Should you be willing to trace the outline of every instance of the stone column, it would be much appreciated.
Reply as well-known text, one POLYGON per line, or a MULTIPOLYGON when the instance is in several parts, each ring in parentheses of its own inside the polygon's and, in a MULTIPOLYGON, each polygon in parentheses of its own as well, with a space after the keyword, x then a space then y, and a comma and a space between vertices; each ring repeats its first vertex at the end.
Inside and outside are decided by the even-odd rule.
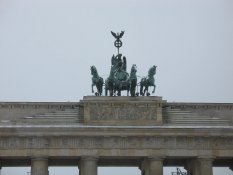
POLYGON ((33 157, 31 160, 31 175, 49 175, 48 170, 48 158, 44 157, 33 157))
POLYGON ((97 157, 82 157, 79 163, 79 175, 97 175, 97 161, 98 161, 97 157))
POLYGON ((186 165, 185 164, 184 168, 187 172, 187 175, 192 175, 192 170, 186 165))
POLYGON ((198 157, 200 158, 193 159, 188 161, 186 168, 188 173, 188 175, 213 175, 213 170, 212 163, 214 159, 212 158, 214 157, 198 157))
POLYGON ((143 160, 142 164, 141 169, 143 173, 141 174, 148 175, 163 175, 163 162, 164 158, 160 157, 149 157, 144 160, 143 160))
POLYGON ((213 161, 213 158, 199 158, 200 168, 200 175, 213 175, 213 169, 212 165, 213 161))
POLYGON ((1 175, 2 163, 0 158, 0 175, 1 175))
POLYGON ((233 166, 232 164, 229 168, 232 172, 233 170, 233 166))

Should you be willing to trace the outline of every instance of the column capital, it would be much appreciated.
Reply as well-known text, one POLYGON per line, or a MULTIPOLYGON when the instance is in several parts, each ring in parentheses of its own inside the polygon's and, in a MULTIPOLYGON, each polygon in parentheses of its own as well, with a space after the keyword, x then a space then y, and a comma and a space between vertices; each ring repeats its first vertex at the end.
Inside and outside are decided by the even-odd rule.
POLYGON ((213 160, 217 157, 213 156, 199 156, 195 159, 206 161, 215 161, 213 160))
POLYGON ((166 156, 148 156, 146 159, 150 161, 164 161, 165 157, 166 156))
POLYGON ((97 156, 81 156, 81 160, 88 161, 96 161, 100 158, 97 156))
POLYGON ((35 159, 38 160, 36 159, 41 160, 48 159, 48 156, 31 156, 31 159, 35 159))

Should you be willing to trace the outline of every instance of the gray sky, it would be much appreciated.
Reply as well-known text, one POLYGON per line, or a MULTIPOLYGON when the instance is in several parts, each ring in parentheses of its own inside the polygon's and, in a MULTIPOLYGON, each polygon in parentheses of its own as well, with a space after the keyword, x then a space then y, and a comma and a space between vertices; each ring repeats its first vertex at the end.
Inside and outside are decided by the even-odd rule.
POLYGON ((132 64, 137 64, 138 76, 146 76, 149 68, 153 65, 158 65, 156 77, 156 96, 162 96, 164 100, 182 102, 233 102, 233 78, 233 0, 145 0, 141 1, 131 0, 97 0, 0 0, 0 77, 1 81, 0 92, 0 101, 79 101, 85 95, 91 94, 91 81, 90 66, 95 64, 100 75, 105 78, 109 75, 111 55, 117 52, 113 45, 114 39, 110 34, 111 30, 118 32, 125 29, 121 51, 127 58, 129 71, 132 64))
POLYGON ((118 50, 113 46, 114 38, 110 35, 110 30, 117 31, 125 30, 121 52, 127 57, 128 69, 135 63, 138 69, 138 76, 146 76, 149 68, 154 64, 158 66, 156 78, 157 89, 155 95, 161 96, 168 101, 199 102, 233 102, 233 83, 232 79, 233 71, 233 0, 146 0, 142 1, 130 0, 120 0, 116 1, 108 0, 31 0, 0 0, 0 72, 1 78, 0 101, 79 101, 85 95, 91 94, 91 83, 90 66, 95 64, 100 75, 106 78, 109 73, 111 56, 118 50))

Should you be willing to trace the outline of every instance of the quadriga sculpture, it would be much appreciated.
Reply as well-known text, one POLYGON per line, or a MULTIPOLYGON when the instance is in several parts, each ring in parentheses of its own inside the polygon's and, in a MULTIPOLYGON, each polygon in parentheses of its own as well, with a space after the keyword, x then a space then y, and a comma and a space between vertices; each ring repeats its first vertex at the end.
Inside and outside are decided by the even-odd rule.
POLYGON ((126 57, 122 56, 122 55, 119 51, 120 47, 122 47, 122 43, 121 39, 124 34, 124 30, 119 33, 115 33, 111 31, 112 34, 116 40, 115 39, 114 45, 117 49, 117 56, 113 55, 111 59, 111 68, 110 73, 106 80, 105 79, 105 84, 103 82, 103 78, 99 77, 97 70, 95 66, 91 66, 92 82, 92 93, 94 93, 93 87, 96 86, 97 90, 95 93, 96 96, 101 96, 102 94, 103 83, 105 86, 105 96, 108 96, 108 92, 110 96, 121 96, 121 91, 127 91, 127 95, 128 97, 130 91, 131 96, 138 96, 139 94, 137 91, 136 93, 136 88, 139 84, 140 86, 140 91, 140 95, 144 96, 146 94, 148 97, 150 94, 148 90, 150 86, 153 86, 154 88, 152 92, 153 94, 155 91, 155 83, 154 76, 156 73, 156 66, 152 66, 149 70, 148 72, 148 76, 141 79, 140 83, 137 84, 137 74, 136 76, 137 68, 135 64, 132 65, 132 66, 130 74, 127 73, 127 64, 126 57))

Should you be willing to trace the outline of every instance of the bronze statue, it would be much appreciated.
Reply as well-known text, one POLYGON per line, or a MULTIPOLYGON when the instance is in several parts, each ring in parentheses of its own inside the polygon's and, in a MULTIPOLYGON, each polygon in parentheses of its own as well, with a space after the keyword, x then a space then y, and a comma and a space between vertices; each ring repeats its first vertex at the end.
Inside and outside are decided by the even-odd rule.
POLYGON ((152 92, 153 94, 155 91, 155 81, 154 76, 156 73, 156 69, 157 65, 156 67, 155 65, 151 67, 148 72, 148 76, 147 77, 143 77, 141 80, 140 85, 140 95, 144 96, 146 92, 147 97, 148 96, 150 95, 150 94, 148 90, 149 86, 153 86, 154 88, 152 92))
POLYGON ((92 78, 92 93, 94 93, 94 91, 93 87, 96 86, 97 90, 97 92, 95 92, 96 97, 97 96, 101 96, 102 95, 103 83, 103 78, 101 77, 99 77, 97 70, 95 66, 91 66, 91 73, 93 77, 92 78))
MULTIPOLYGON (((105 86, 105 95, 108 96, 108 91, 110 96, 121 96, 121 91, 127 91, 127 96, 129 95, 129 91, 131 96, 138 96, 139 94, 137 91, 136 93, 136 88, 139 84, 140 86, 140 91, 140 95, 144 96, 146 94, 148 97, 150 94, 148 90, 150 86, 154 86, 154 88, 152 92, 153 94, 155 90, 155 84, 154 76, 156 73, 156 66, 151 67, 148 72, 148 76, 141 79, 140 83, 137 84, 137 74, 136 76, 137 68, 135 64, 132 65, 132 66, 130 74, 127 73, 127 62, 126 57, 119 53, 119 49, 122 45, 122 41, 120 40, 124 34, 124 31, 121 31, 121 33, 115 33, 111 31, 111 33, 114 37, 116 40, 114 44, 118 51, 117 56, 113 55, 111 59, 111 66, 110 73, 104 84, 105 86)), ((97 96, 101 96, 102 94, 103 82, 103 78, 99 77, 97 70, 95 66, 91 66, 91 74, 93 75, 92 80, 92 92, 94 93, 93 86, 96 86, 97 90, 95 94, 97 96)))
POLYGON ((139 96, 137 95, 139 94, 135 93, 137 84, 137 74, 136 76, 137 69, 136 64, 133 64, 132 68, 131 69, 130 78, 129 76, 130 91, 131 96, 136 97, 134 96, 139 96))
POLYGON ((118 51, 118 55, 119 53, 119 49, 122 45, 122 40, 121 42, 120 37, 121 39, 124 34, 124 31, 121 31, 120 35, 119 33, 115 33, 111 31, 111 33, 116 39, 115 43, 114 41, 114 46, 117 47, 118 51))
POLYGON ((113 96, 114 86, 114 77, 115 69, 113 65, 112 64, 109 77, 105 80, 105 96, 108 96, 108 92, 109 90, 109 95, 112 96, 113 96))

